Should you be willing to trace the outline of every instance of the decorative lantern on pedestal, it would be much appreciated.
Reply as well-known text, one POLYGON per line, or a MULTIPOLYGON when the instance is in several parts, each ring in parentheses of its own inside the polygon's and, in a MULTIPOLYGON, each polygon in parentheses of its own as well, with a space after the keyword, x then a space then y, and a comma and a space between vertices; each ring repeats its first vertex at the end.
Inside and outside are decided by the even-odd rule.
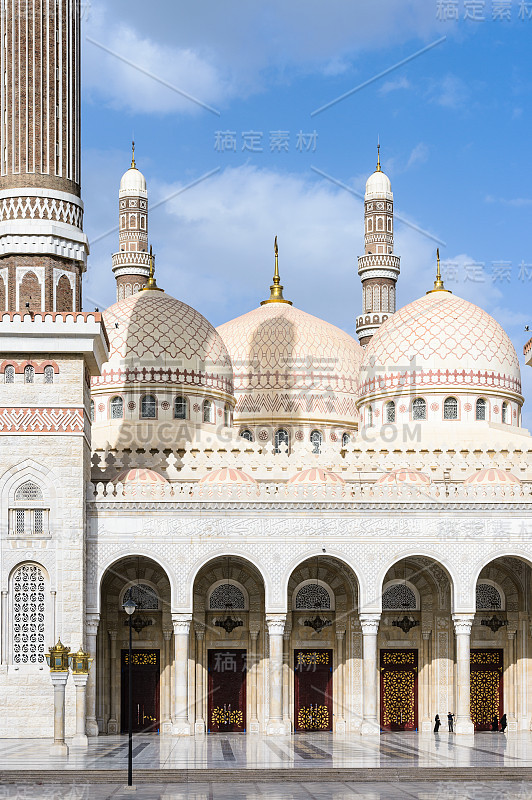
POLYGON ((93 660, 90 656, 90 654, 86 652, 85 653, 81 647, 77 653, 71 653, 69 656, 69 664, 73 674, 75 675, 80 674, 88 674, 90 670, 93 660))
POLYGON ((69 658, 70 648, 63 645, 59 638, 55 647, 50 647, 50 652, 46 654, 46 660, 51 672, 68 672, 69 666, 69 658))

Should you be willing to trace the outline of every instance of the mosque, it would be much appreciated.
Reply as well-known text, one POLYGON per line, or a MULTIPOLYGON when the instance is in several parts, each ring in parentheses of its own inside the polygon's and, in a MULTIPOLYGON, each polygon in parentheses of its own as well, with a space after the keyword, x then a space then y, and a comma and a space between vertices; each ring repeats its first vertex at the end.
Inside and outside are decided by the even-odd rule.
MULTIPOLYGON (((426 293, 396 311, 400 258, 394 252, 393 188, 380 163, 366 183, 364 211, 365 251, 357 260, 363 299, 354 337, 294 306, 280 281, 277 240, 272 254, 273 282, 257 307, 215 329, 200 313, 159 287, 148 238, 148 186, 133 157, 118 190, 118 249, 111 259, 118 301, 102 313, 82 310, 82 279, 88 256, 80 188, 79 4, 70 0, 49 9, 47 21, 31 0, 35 26, 23 32, 22 0, 14 0, 1 8, 1 47, 5 76, 0 111, 0 737, 50 737, 53 732, 53 690, 45 654, 57 640, 91 655, 83 723, 87 736, 117 734, 128 729, 128 620, 123 604, 134 601, 132 676, 134 730, 181 737, 231 732, 271 735, 316 731, 355 736, 391 731, 431 731, 435 715, 455 714, 458 735, 489 729, 494 715, 507 714, 509 731, 529 731, 532 724, 532 437, 521 425, 522 397, 519 360, 508 335, 485 311, 444 288, 438 257, 426 293)), ((75 686, 68 680, 66 691, 67 737, 75 731, 75 686)), ((532 366, 532 340, 523 349, 532 366)))

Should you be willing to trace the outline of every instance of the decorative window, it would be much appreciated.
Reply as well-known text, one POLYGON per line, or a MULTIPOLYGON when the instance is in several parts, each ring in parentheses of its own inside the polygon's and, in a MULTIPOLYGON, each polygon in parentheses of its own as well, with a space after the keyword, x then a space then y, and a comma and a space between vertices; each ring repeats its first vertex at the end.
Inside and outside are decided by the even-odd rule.
POLYGON ((95 405, 94 400, 91 400, 90 403, 90 421, 93 422, 94 422, 95 416, 95 405))
POLYGON ((415 420, 426 420, 426 401, 422 398, 416 398, 412 404, 412 418, 415 420))
POLYGON ((159 600, 156 591, 148 585, 140 583, 142 584, 136 584, 128 588, 124 594, 123 601, 123 606, 130 600, 134 602, 138 610, 159 610, 159 600))
POLYGON ((388 287, 384 285, 384 286, 381 287, 381 296, 382 300, 381 305, 381 309, 384 313, 388 311, 388 287))
POLYGON ((322 586, 316 583, 309 583, 300 588, 295 599, 295 610, 331 609, 331 600, 329 592, 322 586))
POLYGON ((110 411, 111 419, 123 419, 123 400, 121 396, 116 396, 111 399, 110 405, 110 411))
POLYGON ((250 442, 254 441, 253 440, 253 436, 252 432, 248 429, 245 429, 240 432, 240 437, 250 442))
POLYGON ((380 311, 380 287, 378 286, 374 286, 373 291, 373 311, 380 311))
POLYGON ((508 423, 508 404, 507 402, 503 402, 502 407, 502 423, 508 423))
POLYGON ((43 535, 48 532, 49 509, 43 507, 43 494, 41 488, 32 481, 27 481, 16 489, 14 500, 16 507, 10 510, 10 535, 21 536, 43 535))
POLYGON ((343 447, 347 447, 350 443, 350 440, 351 438, 349 433, 343 433, 342 438, 342 445, 343 447))
POLYGON ((384 592, 382 598, 382 610, 414 610, 418 607, 415 593, 409 586, 403 583, 398 583, 387 588, 384 592))
POLYGON ((369 427, 373 426, 373 409, 371 405, 367 407, 367 424, 369 427))
POLYGON ((30 384, 34 383, 35 371, 33 367, 29 365, 25 367, 24 372, 24 382, 28 384, 30 384))
POLYGON ((369 217, 367 220, 367 231, 369 232, 373 232, 373 221, 372 217, 369 217))
POLYGON ((6 384, 10 384, 14 383, 15 377, 15 370, 14 366, 10 365, 5 368, 4 375, 4 380, 6 384))
POLYGON ((224 409, 224 426, 226 427, 230 427, 231 425, 231 409, 229 405, 230 404, 225 404, 224 409))
POLYGON ((45 581, 43 573, 39 566, 32 564, 23 564, 16 571, 13 577, 13 660, 15 664, 39 664, 45 662, 45 581))
POLYGON ((486 401, 480 397, 476 402, 476 420, 481 421, 486 420, 486 401))
POLYGON ((389 294, 388 311, 394 313, 395 309, 395 288, 391 286, 389 288, 389 294))
POLYGON ((203 405, 203 423, 214 423, 214 408, 213 404, 211 400, 204 400, 203 405))
POLYGON ((240 588, 230 583, 224 583, 216 587, 212 592, 209 599, 209 610, 221 610, 228 608, 239 610, 245 610, 245 599, 244 594, 240 588))
POLYGON ((444 420, 454 420, 458 419, 458 402, 456 398, 452 397, 447 397, 444 402, 444 420))
POLYGON ((157 406, 155 397, 152 395, 144 395, 141 400, 141 418, 146 419, 156 419, 156 414, 157 406))
POLYGON ((38 485, 31 481, 26 481, 16 490, 15 497, 15 501, 42 501, 43 497, 42 490, 38 485))
POLYGON ((396 409, 394 401, 389 401, 385 407, 386 418, 386 422, 391 423, 395 423, 396 419, 396 409))
POLYGON ((280 453, 281 451, 285 452, 285 447, 288 448, 289 446, 289 436, 288 432, 284 429, 280 429, 275 433, 274 442, 274 450, 276 454, 280 453))
POLYGON ((174 405, 174 419, 187 419, 187 410, 188 412, 187 404, 187 400, 184 396, 179 396, 175 398, 174 405))
POLYGON ((320 454, 323 441, 323 437, 320 431, 315 430, 310 433, 310 439, 312 446, 312 452, 315 454, 320 454))
POLYGON ((482 583, 478 583, 476 587, 476 610, 502 610, 503 606, 501 594, 496 588, 490 584, 482 583))
POLYGON ((54 381, 54 370, 53 366, 49 365, 45 367, 44 372, 44 383, 47 384, 52 384, 54 381))

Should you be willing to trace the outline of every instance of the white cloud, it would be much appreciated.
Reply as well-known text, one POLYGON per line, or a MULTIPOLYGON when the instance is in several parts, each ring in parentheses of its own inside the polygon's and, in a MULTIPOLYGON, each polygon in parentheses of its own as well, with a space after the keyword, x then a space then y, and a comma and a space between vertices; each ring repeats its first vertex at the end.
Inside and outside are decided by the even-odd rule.
POLYGON ((411 85, 410 81, 404 76, 402 76, 386 82, 381 86, 379 90, 381 94, 388 94, 391 92, 396 91, 400 89, 410 89, 411 85))
POLYGON ((407 170, 416 165, 426 163, 427 159, 428 161, 429 150, 428 146, 424 142, 420 142, 413 148, 408 159, 406 166, 406 170, 407 170))
POLYGON ((429 91, 429 96, 431 100, 441 106, 451 109, 457 109, 464 106, 470 98, 470 91, 468 86, 461 78, 454 74, 449 73, 438 81, 433 83, 429 91))

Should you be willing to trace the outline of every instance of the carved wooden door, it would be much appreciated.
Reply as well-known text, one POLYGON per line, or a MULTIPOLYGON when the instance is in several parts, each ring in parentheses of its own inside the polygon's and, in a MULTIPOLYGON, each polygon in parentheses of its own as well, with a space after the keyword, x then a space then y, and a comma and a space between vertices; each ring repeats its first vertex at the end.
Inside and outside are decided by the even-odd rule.
POLYGON ((381 727, 388 731, 396 731, 417 730, 418 724, 418 650, 399 650, 381 650, 380 659, 381 693, 380 697, 381 715, 381 727))
POLYGON ((315 649, 317 650, 295 650, 294 655, 295 690, 294 694, 295 704, 294 727, 296 732, 332 731, 333 727, 332 680, 333 658, 332 650, 315 649))
POLYGON ((492 649, 482 650, 473 648, 470 652, 470 711, 475 730, 480 731, 491 730, 493 717, 497 716, 499 723, 501 716, 504 712, 503 703, 503 649, 492 649))
POLYGON ((245 732, 246 728, 246 650, 235 650, 208 650, 208 732, 245 732))
MULTIPOLYGON (((132 659, 133 731, 138 732, 146 731, 159 732, 159 682, 160 678, 159 657, 159 650, 132 650, 132 659)), ((122 650, 121 665, 121 729, 123 733, 128 732, 128 697, 129 677, 128 660, 129 654, 128 650, 122 650)))

